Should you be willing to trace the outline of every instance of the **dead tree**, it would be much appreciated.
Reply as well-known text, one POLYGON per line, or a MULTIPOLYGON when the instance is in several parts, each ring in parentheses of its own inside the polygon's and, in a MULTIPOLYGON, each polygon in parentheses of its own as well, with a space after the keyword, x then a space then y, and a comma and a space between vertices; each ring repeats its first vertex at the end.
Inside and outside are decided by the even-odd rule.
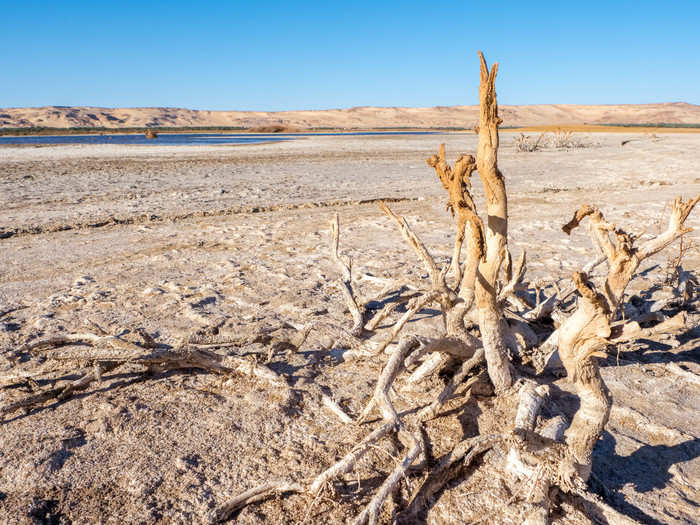
MULTIPOLYGON (((455 241, 449 265, 441 268, 406 219, 382 203, 381 210, 392 220, 425 268, 429 282, 409 286, 388 281, 378 297, 396 296, 378 311, 370 312, 352 271, 352 260, 339 252, 340 226, 337 214, 331 222, 330 256, 340 271, 339 285, 353 322, 349 331, 316 323, 299 330, 287 325, 251 331, 247 337, 194 337, 175 348, 160 345, 142 332, 140 342, 106 334, 77 334, 33 342, 17 350, 17 355, 80 343, 91 347, 66 352, 65 359, 92 363, 77 382, 39 392, 1 407, 0 415, 39 406, 53 399, 62 400, 123 364, 140 365, 146 371, 195 367, 219 374, 250 373, 265 379, 274 387, 289 388, 284 380, 260 363, 246 359, 237 351, 252 343, 267 344, 271 355, 282 349, 297 351, 311 332, 332 329, 352 350, 345 355, 379 361, 390 354, 364 409, 354 419, 324 393, 323 402, 345 424, 365 424, 376 411, 383 420, 338 461, 307 482, 271 480, 230 499, 211 513, 210 522, 223 522, 239 509, 277 494, 302 493, 317 499, 335 480, 355 469, 359 461, 381 440, 392 438, 403 444, 402 456, 352 524, 379 523, 384 503, 407 475, 421 480, 403 511, 387 519, 392 522, 413 519, 451 479, 491 448, 501 449, 506 460, 483 461, 491 474, 516 483, 510 503, 521 505, 523 523, 548 523, 550 496, 556 489, 582 499, 605 513, 615 513, 588 493, 585 485, 591 471, 593 448, 607 422, 612 402, 598 368, 597 357, 604 357, 607 345, 685 326, 682 312, 670 319, 660 318, 655 326, 641 328, 641 319, 618 319, 625 290, 641 263, 691 230, 684 223, 700 197, 674 201, 667 231, 642 243, 606 220, 598 209, 584 204, 563 229, 567 234, 588 217, 592 238, 605 256, 572 275, 572 286, 542 301, 538 284, 533 285, 536 299, 533 305, 525 292, 533 291, 525 280, 525 253, 515 264, 508 247, 508 208, 505 180, 498 167, 499 119, 495 87, 497 64, 490 69, 479 52, 480 64, 478 146, 476 157, 462 154, 452 166, 448 165, 444 145, 427 161, 448 194, 447 208, 455 218, 455 241), (497 431, 456 441, 435 465, 428 456, 429 445, 424 430, 461 385, 466 391, 483 380, 489 380, 496 395, 493 403, 511 411, 510 419, 499 417, 497 431), (546 355, 558 355, 581 401, 570 425, 564 417, 556 417, 537 427, 538 417, 549 394, 550 377, 527 365, 546 355), (418 400, 418 408, 401 417, 392 403, 392 389, 403 372, 412 372, 406 382, 415 384, 447 363, 453 364, 450 378, 435 398, 418 400), (439 306, 444 323, 442 331, 431 337, 402 335, 409 320, 431 303, 439 306), (485 191, 486 219, 480 217, 472 195, 471 174, 477 170, 485 191), (556 317, 559 326, 539 348, 533 326, 556 317), (608 268, 602 283, 595 285, 586 273, 605 262, 608 268), (578 293, 578 303, 567 316, 556 307, 578 293), (398 304, 405 303, 406 311, 382 330, 379 323, 390 319, 398 304), (395 292, 410 288, 408 296, 395 292)), ((47 370, 23 371, 19 366, 12 377, 1 378, 4 384, 45 374, 47 370)))
MULTIPOLYGON (((582 403, 570 426, 564 417, 554 418, 536 432, 535 423, 548 394, 548 386, 524 377, 535 372, 510 362, 509 352, 518 355, 534 343, 530 323, 552 314, 555 297, 533 305, 516 293, 524 288, 525 258, 523 254, 515 268, 508 248, 508 211, 505 181, 497 162, 500 122, 495 90, 496 64, 489 70, 480 52, 480 114, 477 158, 462 154, 452 166, 447 163, 444 145, 428 161, 448 195, 447 208, 455 218, 456 238, 450 265, 440 269, 429 251, 404 218, 382 204, 381 209, 392 219, 424 265, 429 277, 429 287, 409 303, 409 307, 374 353, 377 357, 397 338, 409 318, 429 303, 439 304, 444 320, 444 334, 434 338, 402 336, 381 373, 373 394, 357 421, 362 424, 376 408, 384 421, 348 454, 308 483, 272 482, 250 490, 217 509, 211 516, 213 522, 225 520, 236 510, 274 494, 295 492, 317 497, 327 483, 351 470, 376 442, 393 434, 404 444, 404 455, 353 524, 378 523, 383 502, 409 472, 426 476, 405 510, 390 520, 411 519, 463 466, 496 445, 507 451, 507 462, 489 466, 498 475, 528 484, 529 489, 523 497, 525 523, 548 523, 550 489, 557 487, 580 498, 608 515, 617 513, 586 491, 586 481, 590 475, 592 451, 607 421, 611 402, 595 359, 602 356, 607 345, 640 335, 642 329, 634 321, 621 325, 615 320, 625 288, 642 261, 689 231, 683 223, 700 197, 688 201, 676 200, 667 232, 635 248, 632 236, 605 222, 599 210, 584 205, 564 229, 568 234, 584 217, 591 216, 595 242, 603 248, 606 258, 588 265, 592 268, 607 260, 609 269, 601 292, 596 291, 583 272, 573 274, 574 287, 560 295, 580 294, 577 308, 558 328, 558 350, 570 380, 575 386, 582 403), (472 384, 479 376, 467 377, 485 361, 490 380, 499 398, 514 400, 516 408, 511 424, 504 423, 501 433, 478 436, 461 441, 436 466, 429 469, 422 425, 435 416, 461 383, 472 384), (429 355, 443 353, 462 362, 439 396, 411 418, 400 418, 391 401, 392 386, 400 375, 429 355), (471 174, 477 169, 485 190, 487 221, 480 219, 472 195, 471 174), (448 273, 455 277, 452 286, 447 281, 448 273)), ((361 319, 352 303, 352 286, 344 286, 344 293, 357 328, 361 319)), ((409 381, 426 367, 439 368, 441 361, 428 358, 413 374, 409 381)), ((346 284, 349 280, 349 267, 342 264, 346 284)), ((337 247, 337 221, 332 230, 337 247)), ((657 328, 679 327, 675 322, 657 328)))

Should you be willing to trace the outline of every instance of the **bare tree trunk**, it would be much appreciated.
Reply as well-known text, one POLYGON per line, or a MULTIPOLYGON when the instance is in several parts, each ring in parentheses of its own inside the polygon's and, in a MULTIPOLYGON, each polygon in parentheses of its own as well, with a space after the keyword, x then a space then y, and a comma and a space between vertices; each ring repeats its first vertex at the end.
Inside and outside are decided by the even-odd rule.
POLYGON ((478 311, 478 317, 489 375, 498 393, 512 386, 513 380, 513 371, 508 359, 505 341, 505 328, 501 308, 498 303, 496 285, 501 265, 507 246, 507 199, 504 179, 497 166, 497 151, 499 144, 498 127, 501 122, 499 118, 495 88, 495 81, 498 65, 494 64, 489 71, 482 53, 479 53, 481 64, 481 71, 479 91, 480 105, 480 113, 477 161, 477 168, 485 190, 487 210, 487 218, 485 232, 485 252, 477 271, 475 292, 478 311))

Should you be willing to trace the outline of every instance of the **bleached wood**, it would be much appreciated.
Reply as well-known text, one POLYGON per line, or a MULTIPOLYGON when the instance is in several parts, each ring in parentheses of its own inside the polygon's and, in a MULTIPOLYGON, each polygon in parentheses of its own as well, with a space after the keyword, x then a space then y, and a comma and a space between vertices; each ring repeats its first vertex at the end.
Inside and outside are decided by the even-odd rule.
POLYGON ((396 425, 392 422, 388 422, 378 427, 372 432, 359 444, 343 458, 317 476, 309 486, 308 492, 315 494, 329 481, 337 477, 350 471, 361 457, 370 449, 372 445, 396 429, 396 425))
POLYGON ((413 437, 414 443, 400 463, 398 463, 392 472, 386 479, 367 506, 357 517, 352 523, 355 525, 363 525, 366 523, 369 525, 376 525, 378 522, 379 513, 384 502, 404 476, 409 468, 422 452, 423 446, 422 438, 413 437))
POLYGON ((376 329, 387 317, 391 315, 401 303, 397 301, 398 302, 392 302, 387 304, 368 321, 365 325, 365 329, 368 331, 372 331, 376 329))
POLYGON ((271 481, 252 488, 238 495, 214 510, 210 515, 208 519, 208 523, 213 524, 221 523, 229 519, 232 514, 238 510, 246 506, 263 500, 277 494, 281 494, 287 492, 303 492, 304 488, 302 485, 285 481, 271 481))
POLYGON ((322 394, 322 401, 325 406, 340 419, 342 423, 348 424, 353 422, 353 420, 340 406, 340 405, 333 400, 328 396, 326 394, 322 394))
POLYGON ((463 362, 460 368, 450 380, 438 396, 436 400, 419 412, 418 419, 422 421, 426 421, 435 417, 439 411, 452 396, 459 386, 470 372, 477 366, 484 361, 484 352, 482 346, 475 351, 471 359, 463 362))
POLYGON ((612 402, 594 357, 606 356, 602 351, 609 342, 615 338, 611 322, 621 303, 626 287, 643 259, 658 252, 689 230, 683 223, 699 200, 699 196, 685 202, 680 197, 674 201, 667 231, 646 242, 639 248, 635 248, 633 238, 624 231, 607 222, 597 208, 585 205, 578 209, 571 221, 562 228, 567 234, 588 216, 591 222, 591 235, 601 247, 608 261, 608 271, 601 293, 597 292, 582 272, 575 272, 573 276, 574 283, 581 297, 576 310, 558 329, 558 350, 569 379, 576 387, 581 403, 566 434, 575 473, 585 481, 590 474, 592 463, 592 451, 608 420, 612 402), (609 236, 614 233, 615 243, 609 236))
POLYGON ((377 346, 372 353, 377 354, 382 353, 391 344, 407 323, 412 317, 426 306, 435 300, 437 294, 433 292, 430 292, 409 302, 409 308, 396 323, 392 329, 389 336, 384 339, 384 341, 377 346))
POLYGON ((344 261, 339 254, 339 215, 336 213, 330 223, 331 227, 331 256, 341 270, 342 276, 339 282, 342 291, 347 305, 353 319, 353 326, 351 330, 352 334, 358 337, 362 335, 364 324, 364 315, 359 306, 353 289, 352 282, 351 260, 344 261))
POLYGON ((428 165, 434 168, 439 179, 448 194, 447 210, 457 217, 455 243, 449 269, 454 273, 456 283, 462 281, 462 273, 460 263, 460 258, 462 247, 465 237, 467 224, 470 224, 471 244, 477 249, 479 259, 483 251, 484 242, 482 221, 476 212, 476 207, 471 195, 471 175, 476 168, 475 158, 470 155, 461 155, 452 167, 446 162, 445 145, 441 144, 437 155, 431 156, 427 161, 428 165))

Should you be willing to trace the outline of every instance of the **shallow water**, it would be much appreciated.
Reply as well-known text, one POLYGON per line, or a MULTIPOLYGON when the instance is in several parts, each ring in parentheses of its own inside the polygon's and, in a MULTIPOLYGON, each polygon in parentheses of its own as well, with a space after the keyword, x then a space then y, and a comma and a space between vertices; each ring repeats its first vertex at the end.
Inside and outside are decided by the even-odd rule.
POLYGON ((142 134, 69 135, 45 136, 12 136, 0 137, 0 144, 48 145, 53 144, 108 144, 176 146, 187 145, 215 145, 238 144, 252 144, 294 139, 301 136, 385 135, 422 135, 434 133, 429 131, 409 131, 405 132, 392 131, 388 132, 358 132, 336 133, 255 134, 183 133, 160 133, 156 139, 148 139, 142 134))

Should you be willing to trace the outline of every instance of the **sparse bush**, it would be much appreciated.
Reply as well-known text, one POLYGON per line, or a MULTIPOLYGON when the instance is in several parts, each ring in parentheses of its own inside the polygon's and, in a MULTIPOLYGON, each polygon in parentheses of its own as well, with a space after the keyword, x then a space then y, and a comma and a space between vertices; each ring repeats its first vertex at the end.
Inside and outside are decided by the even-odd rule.
POLYGON ((542 133, 536 138, 521 133, 515 141, 516 152, 532 152, 541 150, 549 147, 555 149, 563 149, 584 148, 590 145, 574 135, 572 131, 558 130, 550 134, 546 133, 542 133))
POLYGON ((549 144, 554 148, 560 149, 565 148, 578 147, 579 142, 574 140, 572 131, 558 130, 548 137, 549 144))
POLYGON ((520 132, 520 135, 515 141, 516 152, 533 152, 538 150, 542 148, 542 142, 545 135, 544 133, 541 134, 535 139, 520 132))

